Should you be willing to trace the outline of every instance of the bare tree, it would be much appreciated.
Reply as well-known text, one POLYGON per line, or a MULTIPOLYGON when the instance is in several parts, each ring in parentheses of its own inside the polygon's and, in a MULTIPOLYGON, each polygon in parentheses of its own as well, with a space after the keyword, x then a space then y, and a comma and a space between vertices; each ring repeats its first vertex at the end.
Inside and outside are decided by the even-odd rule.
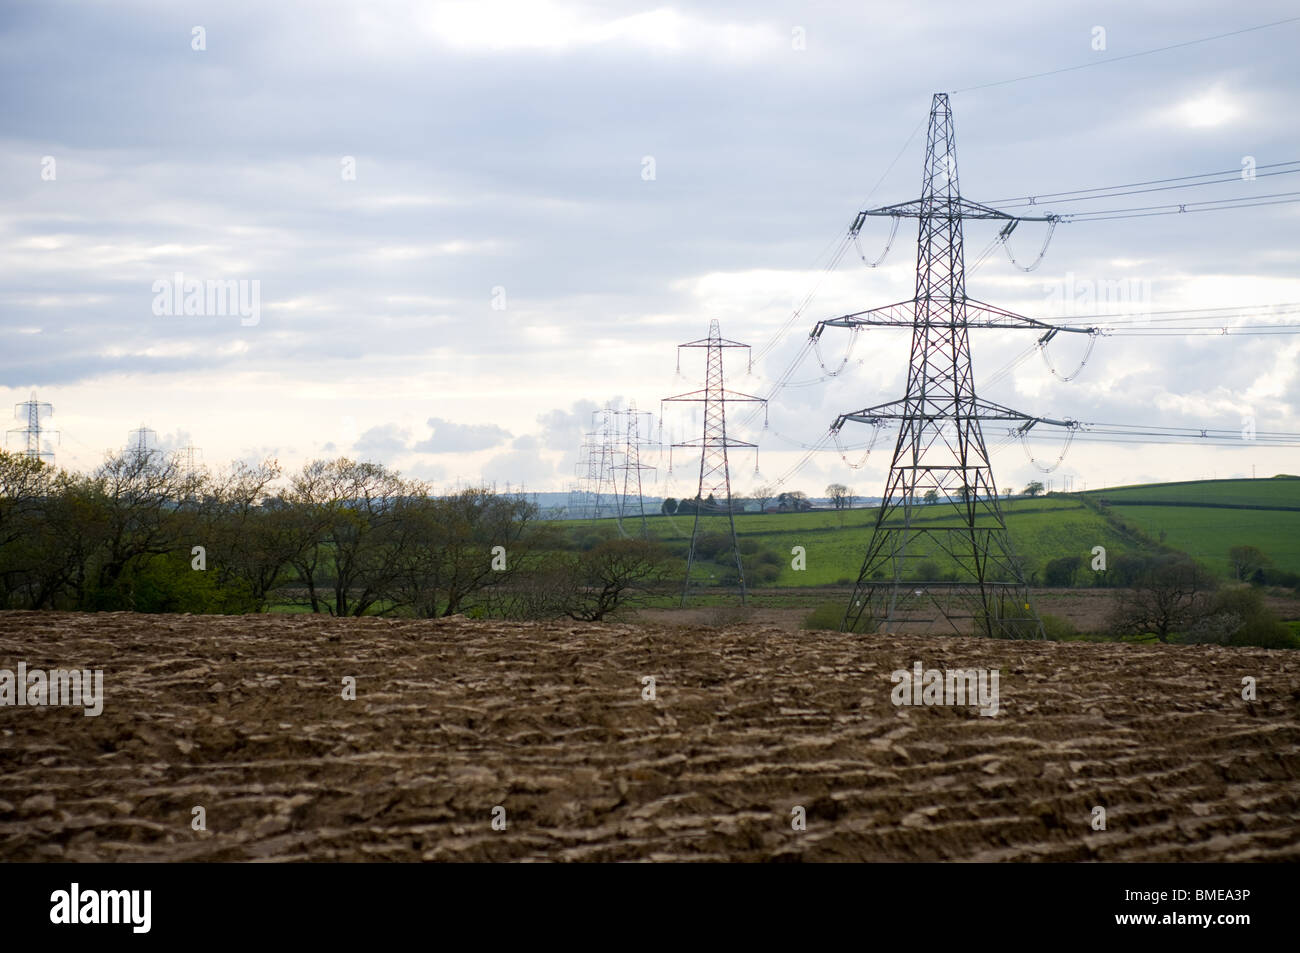
POLYGON ((661 544, 633 539, 619 539, 605 542, 578 557, 575 566, 574 585, 569 594, 564 609, 565 613, 572 618, 585 621, 599 621, 625 605, 635 594, 651 589, 666 577, 668 570, 668 552, 661 544))
POLYGON ((417 481, 408 481, 379 464, 342 458, 332 461, 313 461, 294 477, 287 499, 298 512, 299 537, 294 563, 306 586, 313 611, 325 609, 336 616, 361 615, 373 607, 400 572, 400 554, 414 542, 412 522, 404 517, 411 500, 426 496, 429 488, 417 481), (325 603, 318 591, 328 584, 331 598, 325 603))
POLYGON ((125 453, 108 458, 84 487, 96 508, 102 512, 105 523, 102 549, 95 574, 96 589, 106 593, 131 569, 152 557, 175 551, 187 536, 181 530, 184 521, 176 517, 178 502, 183 499, 189 484, 177 461, 154 454, 125 453))
POLYGON ((1248 580, 1256 571, 1271 565, 1271 560, 1260 548, 1250 545, 1240 545, 1231 547, 1228 552, 1228 558, 1237 580, 1242 581, 1248 580))
POLYGON ((1139 635, 1153 632, 1161 643, 1167 642, 1171 633, 1189 626, 1209 612, 1209 602, 1218 583, 1213 575, 1187 556, 1179 554, 1154 557, 1135 573, 1131 589, 1118 591, 1111 611, 1110 626, 1115 633, 1123 635, 1139 635))

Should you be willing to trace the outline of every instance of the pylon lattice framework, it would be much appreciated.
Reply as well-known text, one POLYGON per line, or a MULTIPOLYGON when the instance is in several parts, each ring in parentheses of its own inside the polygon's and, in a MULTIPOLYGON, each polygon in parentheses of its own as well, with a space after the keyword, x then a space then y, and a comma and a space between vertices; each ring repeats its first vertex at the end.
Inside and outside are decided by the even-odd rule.
MULTIPOLYGON (((1044 637, 1021 567, 1009 539, 980 422, 1005 420, 1022 433, 1039 423, 1076 428, 1078 423, 1032 416, 976 397, 968 332, 970 327, 1032 328, 1054 333, 1052 326, 965 297, 962 220, 967 218, 1005 221, 1004 232, 1020 221, 1054 221, 1054 217, 1020 218, 960 197, 954 131, 948 95, 939 93, 932 100, 921 199, 859 213, 852 230, 855 234, 870 215, 919 219, 915 295, 913 300, 819 323, 812 333, 816 339, 825 327, 910 326, 913 332, 905 397, 838 417, 831 429, 836 432, 849 420, 880 426, 894 420, 901 422, 884 494, 857 582, 840 628, 847 631, 932 630, 938 621, 959 633, 1021 638, 1044 637), (937 504, 916 505, 930 489, 936 491, 937 504), (917 577, 939 575, 949 565, 946 579, 917 577)), ((1055 331, 1086 331, 1090 329, 1056 327, 1055 331)))
POLYGON ((15 405, 15 418, 26 421, 26 427, 13 429, 7 432, 24 435, 23 455, 31 459, 53 462, 54 458, 53 451, 45 450, 42 440, 42 434, 57 434, 57 432, 41 426, 41 420, 54 414, 51 403, 38 401, 34 393, 29 400, 15 405))
MULTIPOLYGON (((745 344, 721 338, 718 320, 710 321, 708 338, 679 345, 679 361, 681 348, 707 348, 705 388, 667 398, 662 402, 696 402, 704 404, 703 432, 701 439, 671 444, 671 448, 698 448, 700 452, 699 482, 695 500, 686 502, 695 510, 681 601, 684 606, 689 592, 699 533, 701 515, 726 514, 730 536, 730 552, 734 555, 741 603, 746 601, 746 593, 743 566, 738 547, 731 493, 728 452, 730 448, 757 448, 756 444, 728 438, 726 431, 726 404, 732 402, 767 402, 762 398, 727 390, 724 385, 723 350, 730 348, 750 348, 745 344)), ((715 557, 725 558, 725 553, 716 553, 715 557)))
POLYGON ((618 517, 621 530, 623 518, 631 518, 633 514, 631 492, 635 480, 636 512, 640 520, 642 538, 648 538, 648 526, 644 507, 643 484, 642 475, 644 471, 656 471, 656 466, 641 463, 640 450, 646 443, 641 440, 639 421, 642 416, 653 416, 648 412, 637 411, 635 402, 630 402, 629 408, 614 413, 627 420, 623 428, 624 438, 623 463, 612 467, 613 471, 622 473, 623 485, 618 501, 618 517))
POLYGON ((583 457, 579 464, 584 499, 582 508, 585 518, 598 519, 603 517, 607 508, 613 508, 615 515, 621 515, 615 472, 618 456, 618 434, 616 422, 617 411, 607 403, 603 409, 593 411, 593 431, 586 434, 582 447, 583 457))
POLYGON ((126 451, 137 464, 147 463, 158 451, 154 446, 157 435, 155 431, 141 424, 141 427, 129 432, 126 451))

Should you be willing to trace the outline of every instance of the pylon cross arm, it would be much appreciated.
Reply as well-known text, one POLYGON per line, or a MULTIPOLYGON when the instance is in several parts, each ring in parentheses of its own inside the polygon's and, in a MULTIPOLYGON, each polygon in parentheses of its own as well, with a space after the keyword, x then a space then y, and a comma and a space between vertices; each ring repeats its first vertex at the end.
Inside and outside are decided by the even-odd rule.
MULTIPOLYGON (((965 310, 964 320, 954 314, 955 323, 962 324, 968 328, 1035 329, 1053 332, 1095 333, 1095 328, 1058 325, 1021 315, 974 299, 959 298, 952 303, 965 310)), ((851 328, 869 326, 915 327, 918 302, 914 299, 821 321, 814 328, 810 336, 818 338, 825 327, 851 328)), ((943 300, 930 296, 929 301, 943 300)))
POLYGON ((915 300, 909 300, 885 306, 821 321, 815 326, 811 336, 815 338, 819 337, 824 327, 895 326, 912 326, 915 321, 915 300))
POLYGON ((929 422, 955 420, 1004 421, 1021 422, 1026 430, 1031 426, 1041 424, 1077 429, 1079 425, 1078 421, 1067 419, 1061 420, 1024 413, 978 397, 970 404, 955 413, 927 415, 918 413, 914 408, 909 408, 908 401, 904 398, 869 407, 858 411, 840 415, 832 425, 832 430, 838 432, 846 422, 874 424, 892 420, 921 419, 929 422))
POLYGON ((719 388, 710 393, 705 390, 695 391, 673 397, 663 398, 664 402, 677 401, 683 401, 698 402, 708 400, 724 400, 728 402, 765 402, 766 398, 754 396, 719 388))
POLYGON ((853 225, 853 231, 856 235, 866 217, 895 217, 918 218, 938 213, 951 215, 965 219, 974 219, 1012 221, 1052 221, 1060 219, 1057 215, 1035 216, 1031 217, 1014 215, 959 196, 937 200, 938 208, 928 204, 921 198, 902 203, 865 210, 859 213, 853 225))
POLYGON ((758 444, 739 440, 729 437, 710 437, 671 444, 675 448, 756 448, 758 444))
POLYGON ((678 345, 679 348, 695 347, 696 348, 748 348, 750 345, 725 339, 719 338, 712 339, 706 338, 678 345))
POLYGON ((1002 328, 1028 328, 1058 332, 1081 333, 1095 333, 1095 328, 1051 324, 1040 320, 1021 315, 999 307, 974 299, 964 300, 967 327, 1002 328))

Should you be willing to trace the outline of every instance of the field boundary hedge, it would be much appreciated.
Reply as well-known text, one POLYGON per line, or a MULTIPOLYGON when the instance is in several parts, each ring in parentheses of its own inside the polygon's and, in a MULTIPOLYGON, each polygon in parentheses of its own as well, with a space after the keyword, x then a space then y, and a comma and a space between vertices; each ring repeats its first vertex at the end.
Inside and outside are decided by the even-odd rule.
POLYGON ((1147 500, 1128 498, 1113 499, 1103 497, 1099 497, 1095 500, 1102 505, 1122 507, 1131 506, 1164 506, 1190 508, 1215 508, 1251 510, 1300 512, 1300 506, 1273 505, 1261 504, 1239 504, 1212 502, 1147 500))

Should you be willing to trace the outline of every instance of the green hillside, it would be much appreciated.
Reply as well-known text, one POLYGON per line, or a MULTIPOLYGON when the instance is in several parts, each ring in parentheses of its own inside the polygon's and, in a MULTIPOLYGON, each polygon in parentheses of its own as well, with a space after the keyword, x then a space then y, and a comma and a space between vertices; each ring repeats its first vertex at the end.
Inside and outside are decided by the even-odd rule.
POLYGON ((1088 492, 1087 496, 1104 504, 1114 520, 1129 523, 1157 540, 1163 532, 1163 543, 1183 551, 1225 576, 1229 571, 1226 551, 1236 545, 1254 545, 1271 557, 1277 569, 1300 573, 1300 479, 1279 477, 1271 479, 1206 481, 1127 487, 1088 492))
POLYGON ((1131 486, 1088 491, 1086 495, 1095 499, 1110 501, 1116 505, 1129 505, 1141 502, 1170 502, 1182 505, 1216 505, 1275 507, 1293 507, 1300 510, 1300 478, 1277 477, 1270 479, 1244 480, 1215 480, 1131 486))
MULTIPOLYGON (((1300 573, 1300 479, 1205 481, 1143 485, 1003 502, 1011 542, 1030 575, 1041 577, 1047 561, 1072 554, 1090 561, 1093 547, 1104 546, 1110 562, 1124 553, 1153 554, 1168 548, 1184 551, 1225 577, 1229 574, 1227 550, 1234 545, 1254 545, 1269 555, 1278 569, 1300 573)), ((831 585, 856 580, 876 515, 876 509, 856 509, 844 512, 824 511, 805 513, 736 515, 736 526, 746 564, 746 577, 759 584, 789 587, 831 585), (791 569, 791 549, 801 545, 806 552, 806 571, 791 569)), ((692 516, 648 517, 651 534, 684 553, 691 532, 692 516)), ((569 521, 562 524, 576 545, 618 533, 615 520, 569 521)), ((722 584, 734 567, 705 558, 696 563, 700 570, 722 584)), ((727 532, 726 516, 708 516, 700 520, 703 534, 727 532)), ((924 558, 931 558, 943 575, 957 568, 940 554, 920 553, 910 565, 916 568, 924 558)), ((929 526, 934 518, 926 507, 918 507, 913 518, 917 527, 929 526)), ((639 533, 639 521, 625 521, 624 532, 639 533)), ((1089 570, 1084 569, 1076 583, 1088 586, 1089 570)), ((946 508, 938 505, 933 512, 940 516, 946 508)))
MULTIPOLYGON (((760 580, 766 584, 782 586, 817 586, 851 582, 857 577, 876 516, 876 509, 853 509, 844 513, 827 512, 736 515, 736 528, 742 550, 773 553, 768 560, 778 571, 760 580), (806 553, 806 570, 792 569, 792 549, 801 545, 806 553)), ((1039 573, 1047 561, 1068 552, 1089 558, 1092 546, 1106 546, 1108 558, 1145 549, 1142 543, 1113 528, 1106 519, 1077 499, 1060 496, 1010 501, 1004 507, 1013 544, 1030 569, 1039 573)), ((683 550, 690 536, 693 517, 660 515, 648 519, 650 534, 683 550)), ((566 523, 577 540, 617 532, 614 520, 566 523)), ((724 515, 701 518, 701 534, 725 532, 728 524, 724 515)), ((696 565, 720 582, 735 567, 706 560, 696 565)), ((956 570, 955 564, 938 554, 922 553, 933 560, 942 574, 956 570)), ((913 523, 922 527, 935 521, 920 507, 913 523)), ((639 532, 639 521, 625 521, 625 532, 639 532)), ((754 555, 746 556, 747 578, 754 555)))

